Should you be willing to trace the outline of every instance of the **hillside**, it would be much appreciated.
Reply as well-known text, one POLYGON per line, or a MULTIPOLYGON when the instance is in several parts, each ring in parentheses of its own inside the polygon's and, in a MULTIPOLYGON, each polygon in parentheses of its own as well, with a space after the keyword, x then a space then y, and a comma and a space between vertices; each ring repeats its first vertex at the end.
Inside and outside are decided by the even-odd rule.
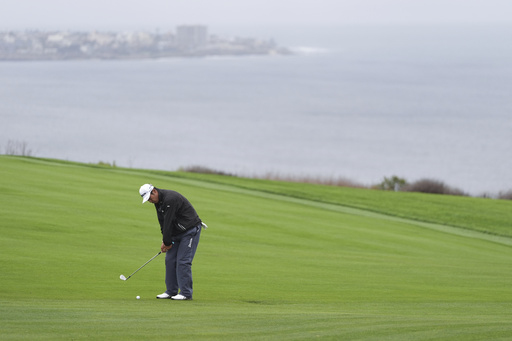
MULTIPOLYGON (((328 186, 315 184, 240 178, 218 175, 175 172, 172 176, 201 180, 207 182, 218 183, 268 193, 272 193, 305 200, 359 209, 391 216, 478 231, 493 235, 512 237, 512 201, 444 195, 404 192, 383 191, 357 188, 328 186)), ((158 174, 167 174, 164 172, 154 172, 158 174)))
POLYGON ((2 218, 0 244, 0 264, 2 268, 0 299, 0 332, 4 340, 67 340, 72 339, 149 340, 166 337, 188 340, 297 340, 313 338, 339 340, 459 340, 506 339, 512 336, 511 241, 507 224, 510 220, 510 201, 373 191, 194 174, 105 167, 54 160, 0 156, 0 210, 2 218), (158 251, 161 239, 152 204, 142 204, 137 188, 145 182, 179 191, 190 199, 209 228, 203 232, 194 264, 194 301, 182 302, 154 299, 163 289, 163 257, 158 257, 127 282, 119 281, 119 274, 130 274, 158 251))

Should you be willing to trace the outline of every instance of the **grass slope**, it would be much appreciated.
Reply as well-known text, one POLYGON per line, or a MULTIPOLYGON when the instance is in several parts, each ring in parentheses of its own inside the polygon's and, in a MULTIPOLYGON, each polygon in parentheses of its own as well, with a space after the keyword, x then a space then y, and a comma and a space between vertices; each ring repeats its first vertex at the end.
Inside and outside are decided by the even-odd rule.
POLYGON ((490 234, 512 237, 512 201, 483 199, 479 198, 405 192, 397 192, 317 185, 313 184, 253 179, 235 178, 223 176, 188 173, 175 173, 175 176, 212 182, 223 183, 243 188, 252 189, 289 196, 361 209, 368 211, 427 222, 447 225, 484 232, 490 234))
MULTIPOLYGON (((511 245, 508 237, 487 238, 488 234, 474 232, 470 237, 444 231, 410 219, 419 219, 416 206, 428 207, 421 220, 439 223, 454 221, 451 216, 440 219, 446 211, 462 217, 467 213, 468 198, 450 198, 451 203, 431 204, 432 196, 391 193, 402 206, 397 213, 395 204, 377 205, 383 192, 331 188, 322 186, 268 182, 210 176, 187 176, 183 174, 101 167, 50 160, 0 156, 0 210, 1 214, 0 263, 2 270, 0 296, 0 334, 3 340, 52 340, 89 339, 132 340, 167 338, 191 340, 327 339, 406 340, 495 340, 512 338, 511 245), (163 291, 163 256, 158 257, 127 282, 119 281, 119 275, 131 273, 157 252, 161 241, 153 207, 139 203, 138 187, 145 182, 180 191, 190 199, 210 229, 203 231, 194 266, 194 302, 157 301, 154 296, 163 291), (396 219, 366 211, 347 209, 345 204, 402 217, 396 219)), ((487 216, 497 215, 496 234, 506 235, 510 207, 499 201, 479 199, 475 205, 484 208, 483 218, 478 224, 484 227, 487 216)))

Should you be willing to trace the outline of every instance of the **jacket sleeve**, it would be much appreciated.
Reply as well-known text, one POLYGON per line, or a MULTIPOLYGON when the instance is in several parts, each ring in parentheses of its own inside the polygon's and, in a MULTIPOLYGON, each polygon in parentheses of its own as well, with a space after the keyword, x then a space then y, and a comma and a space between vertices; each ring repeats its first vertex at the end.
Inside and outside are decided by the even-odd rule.
POLYGON ((158 208, 158 206, 157 208, 155 204, 155 206, 158 220, 162 234, 163 232, 163 225, 164 221, 163 216, 160 212, 158 208))
POLYGON ((172 243, 172 238, 173 226, 175 225, 176 215, 176 205, 169 203, 165 203, 164 213, 161 225, 161 229, 163 238, 163 242, 166 246, 170 246, 172 243))

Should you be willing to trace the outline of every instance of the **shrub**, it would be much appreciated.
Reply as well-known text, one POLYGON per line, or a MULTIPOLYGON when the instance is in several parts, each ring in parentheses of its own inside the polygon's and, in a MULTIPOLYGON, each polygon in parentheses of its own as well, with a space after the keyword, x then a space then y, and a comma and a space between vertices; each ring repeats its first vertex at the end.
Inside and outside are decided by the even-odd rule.
POLYGON ((407 181, 404 179, 397 176, 393 176, 389 178, 385 177, 384 179, 377 187, 382 190, 397 191, 401 190, 405 186, 407 186, 407 181))
POLYGON ((321 185, 342 187, 359 188, 365 188, 367 187, 354 181, 343 177, 324 177, 320 176, 316 177, 310 176, 301 176, 285 175, 281 175, 277 173, 268 173, 265 175, 258 178, 269 180, 291 182, 302 183, 317 184, 321 185))
POLYGON ((457 195, 461 196, 466 195, 462 190, 455 188, 451 187, 440 181, 432 179, 422 179, 408 185, 404 189, 405 191, 427 193, 434 194, 457 195))
POLYGON ((507 200, 512 200, 512 190, 511 190, 504 192, 500 192, 498 195, 498 199, 507 200))
POLYGON ((228 176, 232 176, 234 175, 225 172, 216 170, 204 166, 200 166, 196 165, 195 166, 181 167, 177 170, 179 171, 193 173, 208 174, 223 175, 228 176))
POLYGON ((117 167, 115 161, 113 161, 113 163, 106 162, 102 161, 99 161, 98 164, 98 166, 107 167, 115 167, 113 168, 117 167))
POLYGON ((27 148, 27 143, 25 142, 9 140, 5 148, 5 155, 9 155, 32 156, 32 150, 27 148))

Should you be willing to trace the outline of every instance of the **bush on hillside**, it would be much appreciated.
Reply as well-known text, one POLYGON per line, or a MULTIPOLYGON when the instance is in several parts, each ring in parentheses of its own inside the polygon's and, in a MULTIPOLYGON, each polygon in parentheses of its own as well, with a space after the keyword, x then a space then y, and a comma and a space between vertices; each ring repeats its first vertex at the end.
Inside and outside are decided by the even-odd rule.
POLYGON ((204 166, 200 166, 196 165, 195 166, 181 167, 177 171, 193 173, 208 174, 222 175, 229 176, 234 176, 234 175, 221 171, 215 170, 204 166))
POLYGON ((12 155, 25 156, 29 157, 32 156, 32 150, 28 148, 27 143, 25 142, 9 140, 5 148, 5 154, 8 155, 12 155))
POLYGON ((504 192, 500 192, 498 196, 498 199, 507 200, 512 200, 512 190, 511 190, 504 192))
POLYGON ((268 180, 279 181, 292 182, 314 184, 330 186, 342 187, 359 188, 365 188, 367 187, 349 179, 342 177, 321 177, 303 176, 283 175, 276 173, 268 173, 260 178, 268 180))
POLYGON ((404 189, 404 191, 425 193, 436 194, 455 195, 462 196, 466 195, 462 190, 455 188, 451 187, 440 181, 432 179, 422 179, 408 185, 404 189))
POLYGON ((399 191, 406 186, 407 186, 407 181, 404 179, 397 176, 393 176, 389 178, 385 176, 384 180, 377 186, 378 189, 392 191, 399 191))
POLYGON ((115 167, 113 168, 117 167, 116 164, 116 162, 114 161, 111 163, 103 161, 99 161, 97 165, 99 166, 106 167, 115 167))

